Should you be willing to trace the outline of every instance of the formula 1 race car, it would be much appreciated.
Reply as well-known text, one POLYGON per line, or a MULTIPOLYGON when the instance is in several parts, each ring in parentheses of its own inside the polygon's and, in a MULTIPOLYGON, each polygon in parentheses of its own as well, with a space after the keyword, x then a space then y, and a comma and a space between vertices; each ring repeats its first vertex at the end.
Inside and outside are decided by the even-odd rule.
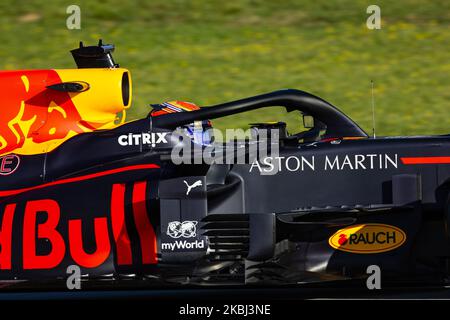
POLYGON ((145 286, 186 285, 302 285, 357 282, 368 278, 367 267, 378 266, 384 285, 445 285, 450 274, 450 197, 450 136, 370 137, 353 121, 325 100, 299 90, 281 90, 223 104, 201 108, 190 102, 172 101, 154 105, 146 118, 124 123, 124 114, 131 104, 131 73, 115 64, 111 54, 115 47, 101 43, 96 46, 81 46, 71 52, 79 69, 1 71, 0 78, 2 111, 0 123, 0 291, 63 285, 74 267, 80 270, 82 283, 117 284, 136 279, 145 286), (252 124, 247 136, 220 142, 210 120, 271 106, 283 106, 289 112, 297 112, 305 130, 290 134, 283 122, 252 124))

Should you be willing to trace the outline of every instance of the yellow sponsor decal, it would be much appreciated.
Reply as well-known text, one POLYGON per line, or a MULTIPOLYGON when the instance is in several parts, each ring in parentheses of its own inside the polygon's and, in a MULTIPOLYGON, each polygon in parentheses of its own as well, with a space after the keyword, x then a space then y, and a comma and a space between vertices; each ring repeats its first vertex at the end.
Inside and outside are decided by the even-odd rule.
POLYGON ((365 224, 353 225, 343 229, 340 229, 329 238, 329 242, 330 246, 338 250, 354 253, 363 254, 371 254, 384 252, 396 249, 402 245, 406 240, 406 233, 399 228, 391 225, 369 223, 371 224, 365 224))

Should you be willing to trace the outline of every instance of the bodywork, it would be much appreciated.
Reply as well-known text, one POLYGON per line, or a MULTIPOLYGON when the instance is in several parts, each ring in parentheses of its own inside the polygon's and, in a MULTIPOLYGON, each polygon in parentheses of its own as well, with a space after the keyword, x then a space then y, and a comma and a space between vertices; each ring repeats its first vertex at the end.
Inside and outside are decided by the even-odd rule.
MULTIPOLYGON (((355 123, 331 104, 306 92, 291 89, 279 91, 191 111, 147 117, 123 124, 115 124, 106 129, 77 132, 47 152, 8 152, 1 156, 0 197, 0 279, 10 284, 4 288, 35 287, 37 282, 55 283, 67 277, 67 268, 72 265, 80 266, 85 281, 146 278, 149 285, 211 285, 246 284, 295 285, 365 279, 368 265, 378 265, 382 271, 385 284, 402 282, 407 284, 444 285, 448 274, 449 244, 450 136, 398 137, 371 138, 355 123), (280 133, 275 137, 266 137, 263 141, 278 144, 280 152, 275 156, 257 157, 245 163, 222 161, 195 163, 194 152, 189 163, 174 164, 171 155, 180 142, 173 129, 200 120, 213 119, 271 106, 284 106, 288 111, 314 117, 314 127, 298 134, 286 134, 283 124, 271 124, 280 133)), ((245 155, 259 137, 239 142, 245 155)), ((226 153, 227 145, 217 143, 214 150, 226 153)), ((199 151, 207 148, 186 140, 199 151)), ((268 124, 255 124, 253 128, 260 129, 268 124)))

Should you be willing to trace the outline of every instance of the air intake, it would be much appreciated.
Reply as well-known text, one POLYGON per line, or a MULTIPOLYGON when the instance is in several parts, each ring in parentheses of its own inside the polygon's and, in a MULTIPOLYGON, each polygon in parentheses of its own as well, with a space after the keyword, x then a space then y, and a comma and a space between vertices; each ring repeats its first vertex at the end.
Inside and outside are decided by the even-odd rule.
POLYGON ((208 259, 216 261, 228 261, 239 260, 247 257, 249 250, 250 235, 249 226, 249 216, 244 214, 214 214, 206 216, 202 221, 204 222, 203 228, 203 235, 208 237, 209 247, 208 259))

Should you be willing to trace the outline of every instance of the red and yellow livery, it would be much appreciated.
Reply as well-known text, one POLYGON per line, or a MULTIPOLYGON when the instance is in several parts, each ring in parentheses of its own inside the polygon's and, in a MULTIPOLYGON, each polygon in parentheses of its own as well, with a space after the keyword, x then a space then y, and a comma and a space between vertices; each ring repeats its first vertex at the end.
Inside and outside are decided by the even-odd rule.
POLYGON ((111 129, 117 125, 118 115, 131 105, 131 78, 128 70, 119 68, 94 68, 92 69, 37 70, 0 71, 0 79, 2 110, 0 120, 0 155, 11 153, 22 154, 26 155, 44 153, 52 150, 63 142, 77 134, 100 129, 111 129), (49 87, 60 84, 69 83, 76 81, 85 83, 89 86, 81 92, 71 92, 56 90, 49 87))

